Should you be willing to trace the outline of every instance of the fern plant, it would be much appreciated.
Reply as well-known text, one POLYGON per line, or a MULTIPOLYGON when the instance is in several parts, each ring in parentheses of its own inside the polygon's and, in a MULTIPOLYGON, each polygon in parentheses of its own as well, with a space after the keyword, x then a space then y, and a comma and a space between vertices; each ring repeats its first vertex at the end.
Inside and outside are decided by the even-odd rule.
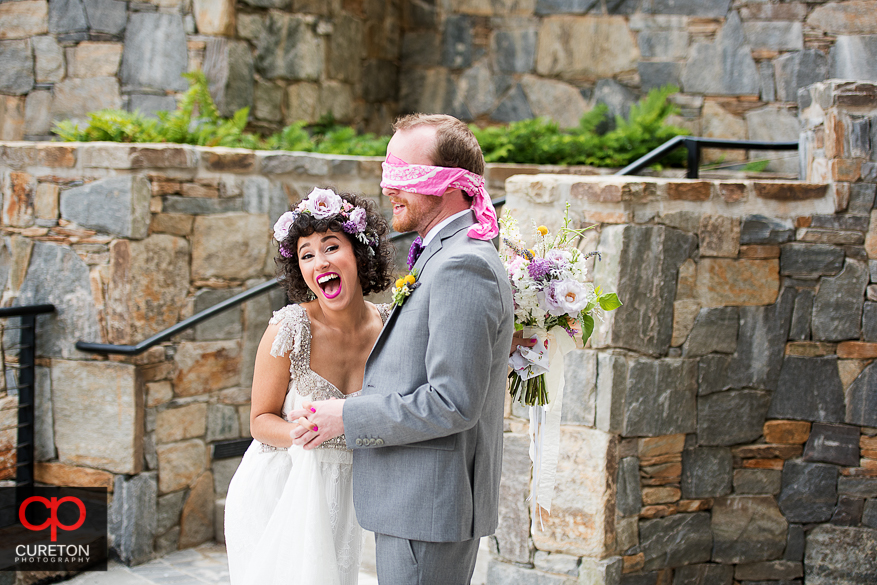
POLYGON ((298 121, 286 127, 283 130, 268 137, 263 142, 262 147, 266 149, 273 150, 308 151, 313 150, 313 143, 310 136, 305 129, 306 123, 303 121, 298 121))
POLYGON ((624 166, 646 154, 677 135, 686 135, 690 133, 685 129, 665 124, 666 117, 679 112, 678 107, 667 99, 672 94, 678 92, 678 87, 670 85, 650 91, 645 98, 632 106, 627 120, 616 116, 616 128, 603 136, 604 158, 598 158, 601 166, 624 166))

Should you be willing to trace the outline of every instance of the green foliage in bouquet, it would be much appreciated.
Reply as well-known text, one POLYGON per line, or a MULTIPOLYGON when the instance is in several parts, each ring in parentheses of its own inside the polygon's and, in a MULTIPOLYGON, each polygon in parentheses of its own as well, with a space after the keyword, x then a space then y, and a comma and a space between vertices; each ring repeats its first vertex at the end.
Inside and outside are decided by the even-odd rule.
MULTIPOLYGON (((670 85, 651 90, 646 97, 632 107, 627 118, 615 116, 615 129, 602 134, 596 131, 607 116, 607 107, 601 104, 583 115, 577 127, 562 130, 556 122, 543 118, 514 122, 506 127, 471 128, 481 144, 486 162, 495 162, 570 165, 588 165, 604 167, 619 167, 627 165, 675 136, 690 134, 686 129, 666 124, 667 117, 680 112, 676 105, 668 101, 668 96, 679 91, 677 87, 670 85)), ((664 160, 664 164, 681 165, 684 160, 684 151, 680 150, 664 160)))

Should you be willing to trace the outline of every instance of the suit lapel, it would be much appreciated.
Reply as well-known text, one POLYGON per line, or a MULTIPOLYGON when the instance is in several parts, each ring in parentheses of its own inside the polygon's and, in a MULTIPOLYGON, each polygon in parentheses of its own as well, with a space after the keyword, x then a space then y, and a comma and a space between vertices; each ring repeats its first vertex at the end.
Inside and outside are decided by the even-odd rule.
POLYGON ((471 227, 475 222, 474 214, 471 212, 454 220, 446 226, 432 239, 415 264, 414 269, 421 275, 423 268, 432 256, 442 249, 443 245, 443 241, 451 237, 460 231, 465 228, 471 227))
POLYGON ((398 307, 394 307, 387 319, 367 359, 365 369, 367 373, 370 364, 373 358, 379 351, 388 332, 392 326, 398 313, 398 307))
MULTIPOLYGON (((430 242, 421 254, 413 268, 420 275, 429 259, 442 249, 443 245, 443 241, 453 236, 463 229, 471 227, 475 222, 474 214, 471 212, 467 215, 463 215, 453 221, 442 229, 430 242)), ((384 339, 392 328, 396 317, 399 312, 400 307, 396 306, 392 310, 378 337, 366 363, 366 371, 372 359, 379 351, 384 339)))

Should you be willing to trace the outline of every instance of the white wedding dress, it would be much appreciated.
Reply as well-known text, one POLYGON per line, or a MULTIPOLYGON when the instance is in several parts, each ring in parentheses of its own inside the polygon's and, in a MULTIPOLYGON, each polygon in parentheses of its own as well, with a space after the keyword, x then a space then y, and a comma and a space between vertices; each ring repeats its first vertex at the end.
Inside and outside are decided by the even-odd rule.
MULTIPOLYGON (((351 473, 352 453, 346 447, 343 437, 337 437, 310 451, 294 446, 287 450, 266 445, 254 440, 248 449, 230 484, 225 506, 225 534, 231 585, 357 585, 362 536, 353 508, 351 473)), ((289 305, 274 313, 271 324, 281 323, 271 349, 271 356, 287 355, 291 362, 289 387, 281 410, 285 419, 291 411, 301 408, 303 401, 354 397, 357 393, 345 396, 333 385, 310 369, 310 324, 305 309, 298 305, 289 305)), ((388 309, 387 305, 378 305, 382 320, 386 321, 388 309)))

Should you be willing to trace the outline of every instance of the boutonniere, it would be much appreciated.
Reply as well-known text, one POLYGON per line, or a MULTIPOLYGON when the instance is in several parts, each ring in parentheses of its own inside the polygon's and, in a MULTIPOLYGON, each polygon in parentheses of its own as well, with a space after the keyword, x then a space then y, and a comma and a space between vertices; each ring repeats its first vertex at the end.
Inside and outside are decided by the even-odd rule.
POLYGON ((419 284, 416 280, 417 276, 417 271, 412 271, 411 273, 397 280, 392 292, 393 306, 401 306, 419 284))

